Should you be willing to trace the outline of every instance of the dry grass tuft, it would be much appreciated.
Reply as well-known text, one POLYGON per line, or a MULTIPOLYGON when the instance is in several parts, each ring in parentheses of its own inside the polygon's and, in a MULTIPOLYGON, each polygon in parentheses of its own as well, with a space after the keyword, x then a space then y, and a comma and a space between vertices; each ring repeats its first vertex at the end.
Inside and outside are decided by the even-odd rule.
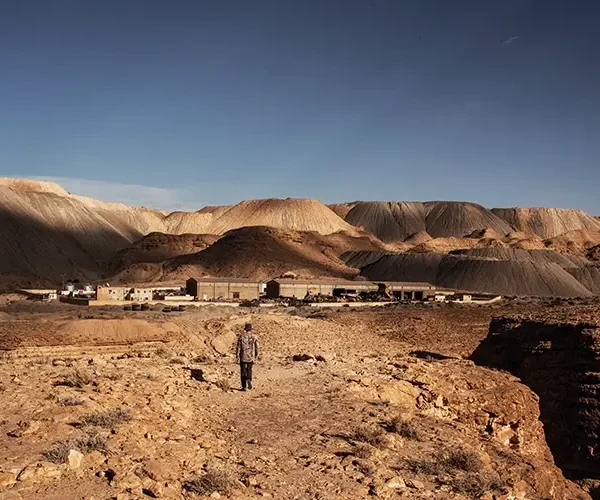
POLYGON ((484 474, 470 474, 460 478, 456 478, 451 481, 450 485, 455 492, 466 496, 473 499, 479 499, 489 493, 504 493, 507 487, 507 483, 499 478, 484 474))
POLYGON ((410 421, 398 416, 398 417, 393 418, 390 422, 386 424, 386 430, 397 434, 404 438, 417 441, 421 441, 422 437, 414 424, 410 421))
POLYGON ((368 444, 364 443, 358 443, 353 449, 353 454, 357 457, 363 459, 368 459, 372 457, 374 450, 372 446, 368 444))
POLYGON ((60 386, 64 386, 78 388, 82 388, 92 383, 93 381, 93 376, 89 372, 82 370, 78 369, 66 375, 63 379, 56 382, 55 385, 60 386))
POLYGON ((228 471, 222 469, 212 468, 207 468, 207 470, 201 475, 193 477, 184 482, 183 487, 188 492, 200 495, 209 495, 215 492, 227 494, 235 487, 236 481, 228 471))
POLYGON ((205 354, 201 354, 192 358, 192 362, 197 364, 208 363, 212 361, 211 357, 205 354))
POLYGON ((43 453, 42 457, 46 460, 56 464, 64 463, 67 461, 70 450, 76 450, 82 453, 87 453, 93 451, 106 451, 107 437, 100 434, 90 433, 85 435, 71 438, 56 443, 53 448, 43 453))
POLYGON ((230 391, 231 387, 230 382, 226 379, 220 379, 215 382, 216 386, 226 392, 230 391))
POLYGON ((480 472, 483 468, 483 463, 475 452, 459 449, 457 450, 452 450, 444 454, 436 454, 433 460, 409 460, 407 463, 409 468, 412 472, 435 476, 450 474, 459 471, 470 473, 480 472))
POLYGON ((81 419, 79 423, 84 426, 93 426, 109 428, 115 427, 125 422, 131 421, 133 418, 129 409, 120 407, 103 412, 98 412, 86 415, 81 419))
POLYGON ((369 444, 375 447, 380 447, 384 445, 386 441, 386 435, 384 430, 379 427, 373 426, 369 426, 365 425, 360 427, 355 430, 352 436, 353 440, 369 444))
POLYGON ((86 403, 84 401, 76 397, 68 396, 64 396, 66 397, 59 397, 56 402, 60 405, 65 406, 78 406, 83 405, 86 403))
POLYGON ((466 472, 480 472, 483 468, 483 463, 479 457, 475 452, 460 449, 450 451, 444 461, 449 468, 466 472))

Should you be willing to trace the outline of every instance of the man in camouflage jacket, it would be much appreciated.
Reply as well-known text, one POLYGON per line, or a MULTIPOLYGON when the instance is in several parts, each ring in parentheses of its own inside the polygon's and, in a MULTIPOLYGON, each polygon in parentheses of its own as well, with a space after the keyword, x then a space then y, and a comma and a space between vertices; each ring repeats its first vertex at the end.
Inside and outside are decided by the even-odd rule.
POLYGON ((246 392, 246 388, 252 389, 252 370, 253 364, 259 356, 257 336, 252 331, 252 326, 250 323, 246 323, 244 327, 244 331, 238 336, 236 348, 236 358, 240 365, 241 383, 242 390, 246 392))

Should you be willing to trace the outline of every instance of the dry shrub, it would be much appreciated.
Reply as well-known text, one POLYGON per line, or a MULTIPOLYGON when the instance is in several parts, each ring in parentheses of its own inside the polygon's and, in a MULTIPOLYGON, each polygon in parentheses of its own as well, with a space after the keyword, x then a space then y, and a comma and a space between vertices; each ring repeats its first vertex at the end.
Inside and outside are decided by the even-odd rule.
POLYGON ((457 450, 452 450, 446 453, 436 454, 433 460, 409 460, 407 463, 410 470, 415 473, 420 473, 428 475, 441 475, 450 474, 459 471, 471 473, 480 472, 483 468, 483 463, 475 452, 459 449, 457 450))
POLYGON ((231 386, 228 380, 226 379, 220 379, 215 382, 216 386, 222 390, 226 392, 230 391, 231 390, 231 386))
POLYGON ((55 385, 60 386, 64 386, 78 388, 82 388, 92 383, 93 381, 93 376, 88 372, 83 370, 77 369, 66 375, 63 379, 56 382, 55 385))
POLYGON ((209 495, 215 492, 226 494, 230 493, 236 483, 236 481, 228 471, 210 467, 203 474, 191 477, 191 478, 184 482, 183 487, 188 492, 200 495, 209 495))
POLYGON ((498 477, 494 477, 486 474, 469 474, 461 478, 456 478, 451 481, 450 485, 455 492, 474 499, 478 499, 489 493, 501 493, 505 491, 507 487, 507 483, 498 477))
POLYGON ((170 360, 171 365, 172 364, 175 364, 184 365, 187 363, 187 359, 183 357, 175 357, 170 360))
POLYGON ((83 426, 93 426, 109 428, 115 427, 125 422, 131 421, 133 418, 129 409, 120 407, 103 412, 98 412, 86 415, 82 417, 79 423, 83 426))
POLYGON ((386 441, 385 431, 379 427, 373 426, 361 426, 355 430, 352 436, 352 439, 365 443, 367 443, 375 447, 380 447, 384 445, 386 441))
POLYGON ((205 354, 201 354, 192 358, 192 362, 197 364, 208 363, 212 360, 211 357, 205 354))
POLYGON ((170 357, 172 354, 170 350, 166 348, 161 346, 156 350, 156 354, 161 357, 166 358, 170 357))
POLYGON ((59 397, 57 401, 57 403, 63 406, 75 406, 84 405, 85 403, 84 401, 76 397, 68 396, 64 396, 66 397, 59 397))
POLYGON ((483 468, 483 463, 476 452, 459 449, 450 451, 446 458, 444 460, 449 468, 466 472, 480 472, 483 468))
POLYGON ((7 350, 0 349, 0 362, 9 362, 13 359, 13 355, 11 351, 7 350))
POLYGON ((377 472, 377 467, 369 460, 365 459, 361 459, 356 461, 357 470, 366 476, 374 476, 377 472))
POLYGON ((406 439, 409 439, 417 441, 421 441, 422 439, 419 432, 416 427, 413 423, 398 416, 392 419, 386 426, 386 430, 397 434, 406 439))
POLYGON ((372 457, 374 451, 372 446, 368 444, 364 443, 358 443, 353 449, 353 453, 356 457, 364 459, 367 459, 372 457))
POLYGON ((28 361, 26 365, 27 367, 31 367, 37 365, 45 365, 52 364, 52 360, 51 358, 46 356, 47 357, 42 357, 38 358, 28 361))
POLYGON ((95 433, 90 433, 82 436, 74 437, 56 443, 53 448, 43 453, 42 457, 46 460, 57 464, 66 462, 67 461, 70 450, 76 450, 84 454, 93 451, 106 451, 107 437, 103 435, 95 433))

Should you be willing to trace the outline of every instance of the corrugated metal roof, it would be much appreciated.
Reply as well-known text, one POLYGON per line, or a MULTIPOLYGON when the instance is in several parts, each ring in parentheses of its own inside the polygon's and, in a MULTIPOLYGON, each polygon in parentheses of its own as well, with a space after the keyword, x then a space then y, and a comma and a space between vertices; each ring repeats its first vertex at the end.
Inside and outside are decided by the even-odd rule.
POLYGON ((200 278, 189 278, 195 280, 199 283, 229 283, 233 284, 238 283, 253 283, 257 285, 261 283, 255 280, 244 278, 223 278, 204 277, 200 278))
POLYGON ((274 279, 269 282, 276 282, 282 285, 287 284, 305 285, 322 286, 334 286, 349 285, 353 286, 362 285, 373 285, 373 283, 367 281, 335 280, 336 279, 328 280, 307 280, 285 279, 274 279))
POLYGON ((419 287, 424 289, 435 288, 432 284, 424 282, 402 282, 380 281, 340 280, 306 280, 284 279, 276 279, 269 281, 278 283, 281 285, 291 285, 295 284, 299 285, 328 286, 345 286, 349 287, 354 286, 354 287, 361 286, 371 286, 376 287, 379 283, 383 283, 388 286, 399 287, 419 287))

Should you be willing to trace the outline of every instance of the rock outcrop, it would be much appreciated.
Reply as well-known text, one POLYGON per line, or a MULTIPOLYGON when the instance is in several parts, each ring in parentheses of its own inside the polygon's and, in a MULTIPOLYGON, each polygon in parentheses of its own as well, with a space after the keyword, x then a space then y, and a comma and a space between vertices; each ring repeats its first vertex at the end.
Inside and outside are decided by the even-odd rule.
POLYGON ((540 398, 541 418, 545 425, 547 440, 557 463, 569 477, 578 479, 585 478, 600 480, 600 330, 592 315, 588 318, 577 317, 529 318, 519 316, 493 319, 490 324, 489 334, 471 356, 476 363, 510 371, 536 392, 540 398))

